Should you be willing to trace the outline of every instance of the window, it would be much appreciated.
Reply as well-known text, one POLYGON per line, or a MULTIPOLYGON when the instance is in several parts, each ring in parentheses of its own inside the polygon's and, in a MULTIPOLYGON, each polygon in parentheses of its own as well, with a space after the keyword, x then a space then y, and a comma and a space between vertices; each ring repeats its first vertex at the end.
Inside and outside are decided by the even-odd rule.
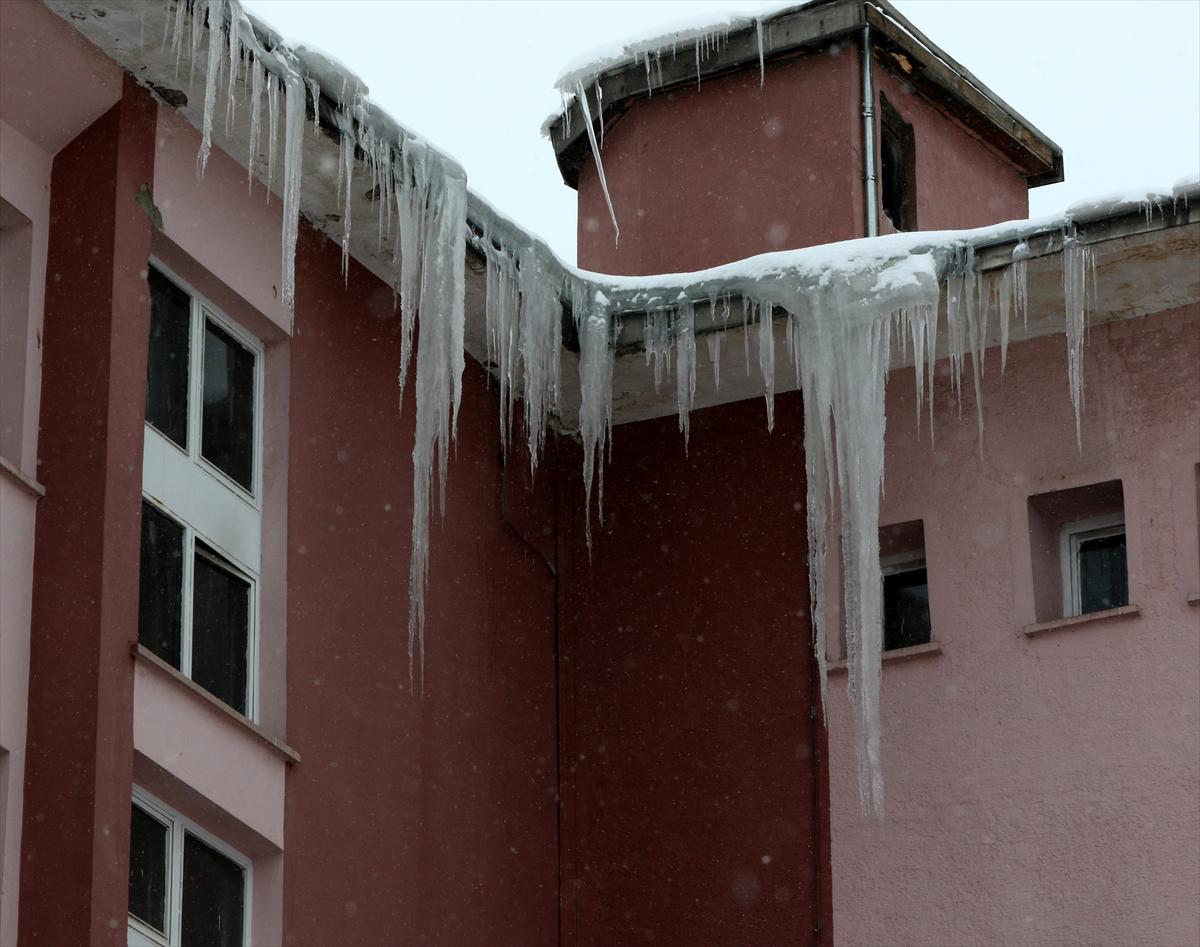
POLYGON ((883 648, 885 652, 928 643, 932 640, 927 571, 925 557, 923 522, 916 520, 882 527, 880 531, 881 568, 883 585, 883 648))
POLYGON ((261 347, 206 302, 153 266, 149 273, 151 317, 147 379, 138 642, 233 708, 254 720, 256 712, 257 625, 261 527, 259 488, 261 360, 261 347))
POLYGON ((131 811, 128 943, 137 947, 239 947, 248 940, 250 861, 140 789, 135 787, 131 811))
POLYGON ((256 582, 196 535, 194 530, 176 521, 152 503, 143 500, 139 616, 139 642, 234 709, 250 717, 249 669, 252 665, 252 628, 254 624, 256 582))
POLYGON ((1063 574, 1067 579, 1064 590, 1064 616, 1077 616, 1128 605, 1128 590, 1124 517, 1117 514, 1069 524, 1062 531, 1063 574))
POLYGON ((880 95, 881 111, 880 171, 883 212, 896 231, 913 231, 917 230, 915 163, 915 140, 912 126, 903 120, 885 97, 880 95))
POLYGON ((250 495, 254 495, 257 446, 258 345, 153 266, 150 270, 151 324, 147 380, 146 419, 148 424, 182 450, 213 469, 250 495))
POLYGON ((883 607, 884 617, 883 650, 887 651, 930 643, 931 633, 927 573, 924 558, 882 564, 883 578, 883 607))
POLYGON ((19 469, 24 469, 31 458, 25 456, 27 396, 28 392, 31 268, 32 264, 33 230, 30 220, 10 203, 0 198, 0 456, 19 469))
POLYGON ((1127 547, 1122 483, 1118 479, 1035 495, 1029 498, 1030 544, 1036 622, 1045 622, 1107 610, 1129 604, 1127 547))

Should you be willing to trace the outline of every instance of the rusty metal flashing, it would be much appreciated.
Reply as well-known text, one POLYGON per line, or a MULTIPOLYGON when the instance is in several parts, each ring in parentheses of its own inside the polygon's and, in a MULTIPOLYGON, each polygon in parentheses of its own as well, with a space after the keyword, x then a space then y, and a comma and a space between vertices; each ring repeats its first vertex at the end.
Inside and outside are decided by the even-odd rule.
MULTIPOLYGON (((910 83, 936 105, 998 151, 1022 171, 1031 187, 1060 182, 1064 176, 1062 149, 1014 110, 900 14, 887 0, 818 0, 762 18, 766 38, 765 63, 769 67, 861 34, 864 26, 872 27, 876 60, 910 83)), ((601 72, 585 91, 593 121, 611 124, 640 98, 759 66, 759 48, 756 27, 751 25, 731 31, 722 46, 705 57, 698 68, 690 56, 663 58, 656 67, 653 86, 643 65, 628 61, 601 72), (596 100, 595 86, 600 85, 602 104, 596 100)), ((592 157, 581 107, 572 102, 569 123, 559 116, 547 128, 562 178, 567 185, 577 189, 580 169, 592 157)))

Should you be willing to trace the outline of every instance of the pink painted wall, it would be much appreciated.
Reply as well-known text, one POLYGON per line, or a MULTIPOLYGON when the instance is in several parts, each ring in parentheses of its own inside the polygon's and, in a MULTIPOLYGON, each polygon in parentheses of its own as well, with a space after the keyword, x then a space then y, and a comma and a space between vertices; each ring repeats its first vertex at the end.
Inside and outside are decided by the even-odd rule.
MULTIPOLYGON (((1005 220, 1023 219, 1028 216, 1028 186, 1024 175, 1009 161, 938 109, 906 82, 892 73, 877 58, 873 72, 876 100, 876 148, 881 140, 882 110, 877 103, 884 95, 903 120, 913 126, 915 159, 917 226, 919 230, 963 229, 979 227, 1005 220)), ((882 191, 880 187, 880 233, 893 231, 882 210, 882 191)))
POLYGON ((879 826, 859 815, 845 678, 834 679, 830 736, 835 931, 842 944, 1199 944, 1200 837, 1200 612, 1186 597, 1200 585, 1196 472, 1200 456, 1200 306, 1093 328, 1085 349, 1086 404, 1082 454, 1076 450, 1061 334, 1016 345, 1001 379, 997 350, 989 350, 984 389, 985 457, 979 461, 969 381, 960 422, 944 374, 936 390, 936 452, 916 437, 911 370, 893 375, 888 396, 887 486, 883 523, 923 519, 934 633, 943 653, 884 666, 881 717, 887 816, 879 826), (1035 617, 1027 499, 1029 495, 1116 478, 1123 481, 1128 539, 1130 598, 1142 614, 1030 638, 1021 632, 1035 617))
MULTIPOLYGON (((0 944, 14 944, 16 936, 27 711, 31 598, 36 495, 9 471, 0 471, 0 756, 6 757, 0 772, 0 944)), ((37 414, 40 392, 40 345, 46 265, 51 156, 6 123, 0 120, 0 197, 30 222, 20 237, 26 245, 19 261, 5 258, 3 304, 4 344, 17 346, 16 352, 4 351, 0 371, 5 420, 16 426, 8 443, 12 456, 0 449, 4 461, 31 479, 35 473, 37 414), (12 293, 12 285, 24 281, 24 292, 12 293), (14 273, 8 264, 15 262, 28 269, 14 273), (15 385, 10 383, 9 372, 20 371, 15 385)))

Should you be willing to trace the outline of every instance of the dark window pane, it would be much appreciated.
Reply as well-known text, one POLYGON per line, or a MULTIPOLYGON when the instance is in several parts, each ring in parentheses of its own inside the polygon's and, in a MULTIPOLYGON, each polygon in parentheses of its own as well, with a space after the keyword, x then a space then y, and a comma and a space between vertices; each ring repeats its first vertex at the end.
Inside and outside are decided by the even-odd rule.
POLYGON ((143 500, 142 509, 138 637, 141 644, 176 668, 180 667, 180 651, 183 583, 183 554, 184 528, 152 505, 143 500))
POLYGON ((211 322, 206 322, 205 339, 202 437, 202 455, 236 482, 248 489, 252 489, 252 476, 254 441, 254 354, 242 346, 228 333, 211 322))
POLYGON ((185 833, 181 915, 181 947, 239 947, 243 942, 245 884, 243 869, 236 863, 190 834, 185 833))
POLYGON ((1081 614, 1119 607, 1128 604, 1128 595, 1125 534, 1121 533, 1081 541, 1078 546, 1081 614))
POLYGON ((183 448, 187 447, 188 390, 190 322, 190 296, 152 267, 149 272, 151 314, 146 403, 146 420, 167 437, 183 448))
POLYGON ((129 914, 165 933, 165 914, 168 832, 168 827, 134 804, 132 810, 129 875, 129 914))
POLYGON ((198 542, 195 558, 192 643, 192 679, 242 714, 246 712, 247 660, 250 601, 250 586, 245 580, 231 572, 219 555, 198 542))
POLYGON ((884 650, 892 650, 930 642, 931 638, 927 577, 927 572, 924 568, 884 575, 884 650))

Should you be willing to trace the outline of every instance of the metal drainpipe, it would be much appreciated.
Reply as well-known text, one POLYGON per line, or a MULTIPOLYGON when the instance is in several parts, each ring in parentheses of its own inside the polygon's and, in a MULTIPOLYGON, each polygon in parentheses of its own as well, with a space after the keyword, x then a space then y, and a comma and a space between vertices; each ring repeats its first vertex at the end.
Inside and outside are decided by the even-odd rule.
POLYGON ((869 24, 864 24, 862 35, 862 110, 864 134, 864 173, 867 237, 878 236, 877 185, 875 167, 875 147, 874 102, 872 74, 872 54, 870 30, 869 24))

